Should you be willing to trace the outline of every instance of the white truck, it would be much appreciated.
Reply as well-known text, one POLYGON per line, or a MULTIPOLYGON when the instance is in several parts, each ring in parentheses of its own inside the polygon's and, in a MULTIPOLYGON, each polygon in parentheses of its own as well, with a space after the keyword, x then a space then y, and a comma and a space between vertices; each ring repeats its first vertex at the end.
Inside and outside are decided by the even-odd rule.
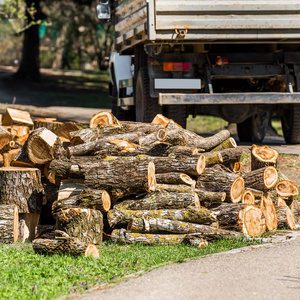
POLYGON ((116 61, 111 60, 110 65, 112 77, 113 112, 123 118, 130 118, 139 121, 150 122, 157 113, 162 113, 185 127, 187 115, 212 115, 220 117, 231 123, 237 123, 238 133, 240 140, 258 142, 262 141, 265 135, 270 115, 275 114, 281 117, 284 136, 287 143, 300 143, 300 0, 294 0, 122 0, 118 1, 100 0, 98 7, 98 18, 107 20, 111 19, 115 27, 115 49, 120 54, 119 59, 127 55, 128 78, 118 78, 114 75, 117 67, 116 61), (100 14, 108 8, 110 13, 100 14))

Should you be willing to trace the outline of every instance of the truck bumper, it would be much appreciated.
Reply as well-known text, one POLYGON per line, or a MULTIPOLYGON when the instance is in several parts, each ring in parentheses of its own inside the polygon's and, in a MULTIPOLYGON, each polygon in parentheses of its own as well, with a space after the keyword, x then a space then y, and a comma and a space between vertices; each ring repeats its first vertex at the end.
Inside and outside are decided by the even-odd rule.
POLYGON ((163 93, 159 93, 159 101, 160 105, 174 105, 181 104, 185 105, 218 104, 291 104, 300 103, 300 93, 295 93, 230 93, 200 94, 179 94, 163 93))

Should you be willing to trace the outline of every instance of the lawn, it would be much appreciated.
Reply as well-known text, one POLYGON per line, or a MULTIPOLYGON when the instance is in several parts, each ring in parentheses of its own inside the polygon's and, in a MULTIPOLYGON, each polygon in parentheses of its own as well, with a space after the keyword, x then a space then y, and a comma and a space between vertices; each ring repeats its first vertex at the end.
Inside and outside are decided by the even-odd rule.
POLYGON ((84 256, 76 257, 65 255, 45 256, 34 253, 30 244, 4 245, 0 246, 0 299, 55 299, 61 296, 84 292, 88 289, 95 286, 103 286, 123 280, 130 277, 129 275, 139 272, 139 274, 160 266, 171 263, 179 263, 184 262, 189 259, 194 259, 202 257, 206 255, 241 247, 252 245, 257 242, 242 240, 223 240, 212 243, 203 248, 185 245, 173 246, 164 246, 120 245, 109 242, 104 242, 99 248, 101 255, 99 259, 84 256))

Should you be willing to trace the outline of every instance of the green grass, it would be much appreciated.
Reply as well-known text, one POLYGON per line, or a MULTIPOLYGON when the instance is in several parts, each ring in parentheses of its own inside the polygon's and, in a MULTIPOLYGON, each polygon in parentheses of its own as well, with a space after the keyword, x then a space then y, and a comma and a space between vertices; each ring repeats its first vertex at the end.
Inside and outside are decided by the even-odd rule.
POLYGON ((197 116, 194 118, 190 115, 187 120, 187 129, 196 132, 202 132, 206 133, 215 132, 228 126, 228 122, 227 122, 220 118, 212 116, 197 116))
POLYGON ((35 254, 30 244, 13 246, 4 245, 0 247, 0 299, 54 299, 61 296, 77 293, 81 293, 94 286, 105 285, 124 280, 124 276, 139 272, 143 272, 168 263, 175 262, 180 263, 192 258, 197 258, 214 253, 242 247, 254 244, 256 242, 243 240, 222 240, 210 244, 204 248, 199 248, 187 245, 171 246, 120 245, 107 242, 100 246, 101 257, 97 259, 89 257, 73 257, 65 255, 46 256, 35 254))

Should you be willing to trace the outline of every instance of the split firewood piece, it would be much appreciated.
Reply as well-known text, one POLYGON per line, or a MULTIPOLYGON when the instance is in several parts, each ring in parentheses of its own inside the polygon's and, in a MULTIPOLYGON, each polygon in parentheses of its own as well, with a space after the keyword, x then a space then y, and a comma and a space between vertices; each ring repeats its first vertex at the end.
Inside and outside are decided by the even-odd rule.
POLYGON ((111 239, 113 242, 117 242, 123 244, 130 244, 137 243, 145 245, 178 245, 184 243, 185 239, 185 235, 183 234, 148 234, 134 233, 127 231, 124 229, 116 229, 114 230, 113 230, 111 235, 111 239))
POLYGON ((27 143, 27 151, 28 157, 32 163, 37 164, 44 164, 54 159, 61 155, 64 149, 63 148, 60 140, 54 133, 49 130, 45 128, 38 128, 31 133, 28 138, 27 143))
POLYGON ((18 149, 22 148, 22 145, 19 143, 12 140, 8 142, 0 149, 0 154, 2 154, 2 155, 7 152, 9 152, 9 151, 14 149, 18 149))
POLYGON ((124 160, 108 160, 102 161, 99 165, 100 168, 91 169, 85 173, 85 184, 87 187, 106 190, 111 196, 112 203, 113 202, 128 195, 140 193, 138 192, 154 191, 156 187, 155 170, 154 162, 145 160, 128 161, 124 160))
POLYGON ((16 125, 12 125, 10 126, 3 126, 14 138, 16 137, 20 137, 24 135, 29 134, 30 130, 31 129, 27 126, 16 125))
POLYGON ((165 128, 169 122, 172 122, 177 126, 181 128, 183 127, 181 126, 175 122, 171 119, 169 119, 161 114, 157 114, 152 121, 151 124, 160 125, 161 125, 165 128))
POLYGON ((281 197, 278 197, 276 202, 276 206, 282 207, 283 205, 283 207, 287 206, 287 204, 285 200, 281 197))
POLYGON ((172 184, 176 185, 183 184, 192 185, 194 181, 189 175, 183 173, 175 172, 170 172, 168 173, 162 173, 156 174, 156 180, 158 184, 172 184))
POLYGON ((251 170, 254 170, 269 166, 271 166, 276 167, 278 158, 279 158, 279 152, 274 149, 268 146, 262 146, 252 145, 251 152, 251 170))
POLYGON ((277 219, 277 217, 275 207, 272 200, 269 195, 266 197, 262 196, 260 203, 260 208, 263 212, 265 216, 266 222, 266 226, 269 231, 276 231, 278 226, 277 219))
POLYGON ((86 249, 84 255, 86 257, 91 256, 95 258, 99 258, 100 256, 100 252, 96 245, 92 244, 89 244, 86 249))
POLYGON ((113 125, 120 126, 121 124, 117 118, 111 113, 107 111, 101 111, 96 114, 94 114, 90 120, 89 125, 90 128, 93 128, 99 125, 113 125))
POLYGON ((40 128, 42 127, 46 128, 52 132, 63 124, 63 122, 58 122, 56 118, 39 118, 34 120, 34 129, 40 128))
MULTIPOLYGON (((3 166, 5 167, 9 167, 14 165, 12 163, 15 158, 20 152, 20 150, 18 149, 14 149, 12 150, 11 150, 7 152, 2 154, 3 156, 3 166)), ((32 166, 32 164, 29 164, 29 163, 24 166, 32 166)))
POLYGON ((19 216, 19 236, 18 240, 22 242, 28 241, 32 241, 35 239, 37 228, 40 218, 40 213, 20 213, 19 216))
POLYGON ((14 204, 18 205, 19 211, 21 213, 40 213, 44 195, 44 190, 41 181, 41 174, 39 169, 33 168, 15 168, 10 167, 6 168, 0 168, 0 181, 1 185, 0 194, 0 204, 14 204))
POLYGON ((3 119, 2 123, 4 126, 8 126, 14 124, 23 124, 34 125, 29 112, 15 109, 9 108, 7 108, 6 111, 5 115, 3 119))
POLYGON ((78 195, 84 190, 84 180, 82 179, 63 179, 65 180, 61 180, 60 187, 59 187, 57 199, 58 201, 70 198, 71 197, 78 195))
POLYGON ((250 205, 255 205, 255 196, 251 190, 246 190, 243 195, 242 197, 242 201, 240 202, 250 205))
POLYGON ((108 212, 107 216, 110 227, 114 227, 117 225, 127 225, 129 221, 133 218, 146 218, 148 217, 175 220, 203 224, 208 224, 213 222, 216 220, 215 215, 204 207, 198 208, 190 206, 190 207, 183 209, 175 209, 153 210, 133 210, 113 209, 108 212))
POLYGON ((21 144, 22 145, 24 145, 27 140, 29 136, 29 132, 28 134, 26 134, 17 138, 16 141, 17 142, 21 144))
POLYGON ((294 217, 295 222, 297 227, 299 228, 300 226, 300 200, 293 200, 290 206, 291 211, 294 217))
POLYGON ((234 164, 235 163, 240 162, 241 157, 243 152, 242 148, 238 147, 234 148, 225 149, 219 152, 221 155, 223 164, 226 165, 234 164))
POLYGON ((225 192, 227 201, 235 203, 241 201, 244 191, 244 179, 240 176, 234 173, 225 171, 221 165, 216 165, 212 167, 205 169, 203 173, 199 176, 197 181, 196 188, 203 190, 211 191, 216 192, 225 192))
POLYGON ((278 195, 282 197, 296 197, 298 194, 298 189, 296 185, 292 182, 288 180, 282 180, 277 183, 275 189, 278 195))
POLYGON ((19 151, 18 148, 15 152, 15 154, 10 163, 11 166, 16 167, 35 167, 35 164, 30 160, 28 156, 27 147, 28 141, 26 140, 23 146, 19 151))
POLYGON ((111 204, 110 195, 104 190, 95 190, 86 188, 79 194, 68 197, 70 198, 65 198, 58 200, 54 201, 52 207, 52 214, 55 215, 60 211, 65 209, 77 207, 94 209, 99 210, 104 213, 108 212, 111 208, 111 204))
POLYGON ((231 137, 230 137, 224 141, 223 142, 212 149, 209 151, 211 152, 224 150, 225 149, 236 148, 237 146, 235 139, 231 137))
POLYGON ((70 133, 71 141, 70 139, 71 146, 75 146, 81 144, 89 142, 94 141, 100 138, 100 128, 96 127, 94 128, 90 128, 82 129, 77 131, 71 132, 70 133))
POLYGON ((254 205, 247 205, 241 210, 240 211, 238 217, 238 223, 244 235, 252 237, 258 237, 262 235, 265 231, 266 229, 266 222, 265 217, 261 209, 254 205))
POLYGON ((144 233, 157 233, 164 232, 180 234, 200 233, 204 238, 209 237, 215 236, 218 238, 235 238, 240 236, 239 234, 234 232, 220 229, 217 229, 207 225, 185 222, 174 220, 163 219, 155 218, 134 218, 128 223, 127 230, 131 232, 144 233))
POLYGON ((210 243, 206 240, 200 237, 194 236, 192 236, 188 238, 186 236, 186 239, 190 245, 192 245, 200 248, 205 247, 210 243))
POLYGON ((63 210, 56 213, 56 229, 66 232, 69 236, 78 238, 81 241, 87 243, 102 244, 103 228, 103 217, 102 213, 98 210, 91 209, 85 208, 71 208, 63 210))
POLYGON ((224 130, 208 138, 204 138, 200 136, 195 133, 179 127, 174 124, 173 122, 169 122, 165 129, 159 130, 157 136, 159 141, 175 145, 180 145, 194 147, 206 150, 206 151, 213 148, 218 145, 222 143, 222 142, 230 137, 230 133, 228 130, 224 130))
POLYGON ((33 250, 37 253, 49 255, 50 254, 70 254, 76 256, 78 256, 86 253, 87 249, 91 249, 87 243, 83 242, 76 238, 70 237, 66 234, 67 235, 60 238, 56 237, 55 239, 35 239, 32 243, 33 250))
POLYGON ((278 179, 278 175, 277 171, 274 167, 270 166, 259 169, 249 172, 242 175, 245 181, 245 185, 247 188, 251 188, 263 191, 266 191, 272 188, 276 185, 278 179))
POLYGON ((0 148, 4 147, 8 142, 12 141, 12 137, 11 133, 10 133, 2 126, 0 126, 0 148))
POLYGON ((63 138, 69 141, 71 140, 71 137, 70 132, 72 132, 80 130, 81 128, 79 125, 74 122, 67 122, 63 123, 55 129, 51 130, 54 133, 62 139, 63 138))
POLYGON ((291 228, 289 229, 294 230, 297 228, 296 225, 295 221, 294 216, 290 208, 286 205, 287 206, 277 206, 275 207, 276 213, 277 218, 278 228, 291 228))
POLYGON ((0 243, 12 243, 18 241, 19 217, 18 209, 17 205, 13 204, 8 204, 10 205, 0 205, 0 243))

